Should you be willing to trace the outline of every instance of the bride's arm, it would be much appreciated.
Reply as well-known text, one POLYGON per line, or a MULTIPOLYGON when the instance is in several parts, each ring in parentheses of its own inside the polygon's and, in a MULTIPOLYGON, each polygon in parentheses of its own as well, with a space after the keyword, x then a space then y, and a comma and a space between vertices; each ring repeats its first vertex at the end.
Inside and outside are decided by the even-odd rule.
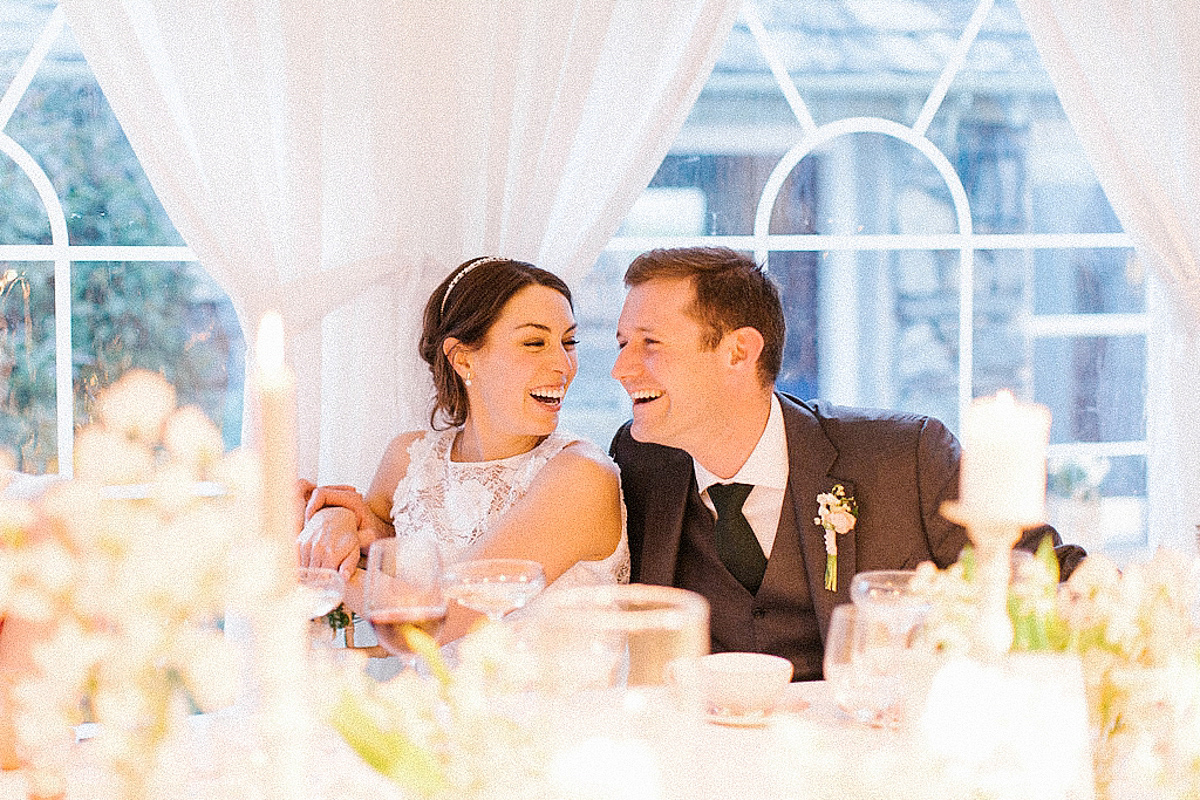
MULTIPOLYGON (((517 558, 535 560, 542 564, 549 584, 576 563, 583 560, 602 560, 614 552, 620 542, 622 518, 619 495, 619 473, 616 465, 597 449, 571 445, 554 457, 538 474, 531 488, 498 522, 495 529, 462 554, 462 558, 517 558)), ((461 607, 453 605, 439 641, 450 641, 467 632, 481 616, 461 607)))

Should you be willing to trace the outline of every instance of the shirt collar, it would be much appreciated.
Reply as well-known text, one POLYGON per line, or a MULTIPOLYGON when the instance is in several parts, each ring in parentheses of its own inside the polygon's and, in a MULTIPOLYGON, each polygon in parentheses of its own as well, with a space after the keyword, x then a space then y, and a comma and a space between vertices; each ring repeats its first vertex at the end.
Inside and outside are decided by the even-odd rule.
POLYGON ((776 395, 771 395, 771 407, 767 424, 754 449, 744 464, 731 479, 723 480, 692 459, 699 492, 703 492, 714 483, 742 483, 782 490, 786 488, 789 466, 786 435, 781 405, 776 395))

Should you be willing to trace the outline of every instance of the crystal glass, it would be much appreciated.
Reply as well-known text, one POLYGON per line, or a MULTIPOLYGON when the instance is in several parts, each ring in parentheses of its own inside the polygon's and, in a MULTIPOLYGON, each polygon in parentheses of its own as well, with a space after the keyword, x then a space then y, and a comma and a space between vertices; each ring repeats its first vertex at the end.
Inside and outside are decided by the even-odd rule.
POLYGON ((369 547, 365 578, 364 603, 366 616, 380 643, 388 652, 400 657, 410 669, 415 662, 415 655, 407 642, 406 631, 414 628, 436 638, 444 623, 447 609, 447 599, 443 589, 443 572, 436 543, 430 539, 414 536, 398 536, 377 540, 369 547))
POLYGON ((308 619, 316 619, 324 616, 336 608, 342 601, 346 587, 345 582, 339 571, 333 568, 315 567, 299 567, 297 571, 297 589, 304 612, 308 619))
POLYGON ((333 644, 333 632, 323 617, 342 603, 346 587, 345 580, 337 569, 320 567, 298 567, 296 573, 297 585, 295 590, 299 606, 308 621, 308 637, 310 645, 333 644))
POLYGON ((878 727, 901 727, 926 686, 932 670, 932 656, 919 633, 930 609, 928 601, 913 592, 910 586, 914 571, 883 570, 859 573, 852 581, 850 591, 852 603, 834 608, 825 644, 824 671, 838 706, 857 721, 878 727))
POLYGON ((702 596, 686 590, 670 587, 630 584, 564 588, 549 595, 540 603, 529 628, 538 636, 534 648, 542 658, 542 680, 552 688, 565 690, 646 687, 672 687, 672 691, 688 693, 698 706, 698 660, 709 650, 708 605, 702 596))
POLYGON ((492 621, 497 621, 510 611, 523 607, 546 586, 545 573, 540 563, 532 560, 496 558, 461 561, 452 565, 446 573, 445 582, 447 596, 464 606, 485 614, 492 621))

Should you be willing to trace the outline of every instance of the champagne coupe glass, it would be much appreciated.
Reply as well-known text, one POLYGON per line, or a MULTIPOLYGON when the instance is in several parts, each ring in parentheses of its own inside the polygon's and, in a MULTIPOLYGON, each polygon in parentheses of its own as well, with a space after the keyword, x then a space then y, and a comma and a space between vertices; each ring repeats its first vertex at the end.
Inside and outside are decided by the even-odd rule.
POLYGON ((309 640, 314 644, 324 639, 330 639, 330 631, 323 618, 327 614, 336 608, 342 601, 346 587, 344 579, 337 569, 320 567, 299 567, 296 572, 298 597, 301 607, 309 622, 309 640))
POLYGON ((490 621, 498 621, 508 612, 524 606, 546 586, 545 573, 540 563, 532 560, 500 558, 461 561, 451 566, 446 573, 446 590, 449 597, 462 605, 485 614, 490 621))
POLYGON ((391 653, 401 658, 408 669, 414 667, 416 655, 409 647, 405 633, 408 628, 416 628, 436 638, 445 621, 447 602, 443 589, 443 574, 436 541, 418 536, 397 536, 377 540, 369 547, 366 571, 364 603, 367 618, 382 646, 391 653))

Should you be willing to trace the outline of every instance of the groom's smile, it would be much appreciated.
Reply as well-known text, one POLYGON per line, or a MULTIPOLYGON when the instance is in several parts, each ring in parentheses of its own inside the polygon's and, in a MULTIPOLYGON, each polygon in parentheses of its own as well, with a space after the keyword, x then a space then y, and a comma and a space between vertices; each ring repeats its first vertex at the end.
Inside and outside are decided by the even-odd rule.
POLYGON ((694 301, 694 291, 690 279, 660 278, 630 287, 618 324, 617 339, 620 350, 611 375, 621 383, 632 402, 632 435, 636 440, 689 449, 720 434, 713 429, 714 420, 720 421, 727 399, 720 357, 716 350, 705 346, 704 329, 691 312, 694 301))

